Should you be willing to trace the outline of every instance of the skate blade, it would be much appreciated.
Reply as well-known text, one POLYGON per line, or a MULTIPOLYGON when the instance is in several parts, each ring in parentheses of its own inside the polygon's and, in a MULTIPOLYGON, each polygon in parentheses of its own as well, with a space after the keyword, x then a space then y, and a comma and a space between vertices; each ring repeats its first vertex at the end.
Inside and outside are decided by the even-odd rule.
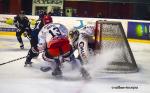
POLYGON ((32 67, 32 64, 25 64, 24 67, 32 67))
POLYGON ((63 76, 61 75, 57 75, 53 76, 55 79, 63 79, 63 76))
POLYGON ((81 77, 85 80, 91 80, 92 79, 91 76, 83 76, 81 77))
POLYGON ((47 72, 51 70, 53 68, 50 67, 46 69, 42 69, 44 68, 42 67, 39 69, 43 72, 47 72))

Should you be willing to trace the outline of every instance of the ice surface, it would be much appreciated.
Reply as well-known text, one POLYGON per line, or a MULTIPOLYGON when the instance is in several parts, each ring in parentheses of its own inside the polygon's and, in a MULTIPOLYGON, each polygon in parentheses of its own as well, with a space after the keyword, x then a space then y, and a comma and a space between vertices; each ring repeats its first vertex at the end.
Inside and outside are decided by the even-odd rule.
MULTIPOLYGON (((113 57, 114 53, 113 51, 101 54, 96 56, 91 59, 90 60, 90 65, 85 66, 91 74, 92 78, 90 81, 86 81, 81 79, 81 76, 78 70, 76 70, 72 71, 70 66, 68 63, 64 64, 63 72, 64 78, 59 80, 52 77, 51 75, 51 71, 47 72, 42 72, 39 70, 40 66, 45 65, 45 64, 41 57, 39 55, 38 59, 33 59, 33 67, 23 67, 25 60, 26 59, 23 59, 7 64, 0 66, 0 93, 150 93, 150 44, 136 43, 130 43, 131 48, 133 52, 135 59, 140 70, 138 73, 122 74, 117 74, 103 73, 99 72, 115 57, 113 57)), ((15 37, 2 37, 1 35, 0 40, 0 59, 1 59, 0 63, 6 62, 20 57, 26 56, 30 45, 27 39, 24 39, 25 46, 25 50, 20 50, 19 47, 18 42, 17 42, 15 37)))

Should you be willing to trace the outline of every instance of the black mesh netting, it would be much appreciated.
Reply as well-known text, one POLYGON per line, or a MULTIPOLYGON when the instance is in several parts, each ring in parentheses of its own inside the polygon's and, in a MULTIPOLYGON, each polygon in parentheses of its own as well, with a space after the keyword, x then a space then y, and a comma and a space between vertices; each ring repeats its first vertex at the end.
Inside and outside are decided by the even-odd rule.
POLYGON ((98 38, 97 42, 98 40, 99 49, 100 51, 98 52, 108 52, 113 51, 112 56, 113 56, 112 60, 105 69, 108 72, 137 72, 138 70, 137 65, 136 63, 130 47, 125 34, 122 26, 120 22, 116 22, 102 21, 98 21, 96 26, 97 30, 98 31, 96 35, 98 38))

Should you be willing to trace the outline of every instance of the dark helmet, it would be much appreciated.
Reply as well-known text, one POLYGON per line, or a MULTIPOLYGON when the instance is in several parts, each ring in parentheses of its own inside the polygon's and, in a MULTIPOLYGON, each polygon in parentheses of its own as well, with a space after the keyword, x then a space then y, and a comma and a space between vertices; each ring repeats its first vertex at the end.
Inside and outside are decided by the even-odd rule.
POLYGON ((20 13, 21 14, 23 14, 24 16, 25 12, 25 11, 21 10, 20 13))
POLYGON ((43 18, 45 14, 46 16, 47 13, 46 12, 42 10, 42 11, 39 12, 39 18, 43 18))
POLYGON ((21 13, 17 15, 21 18, 22 21, 25 17, 25 12, 23 10, 19 12, 21 13))

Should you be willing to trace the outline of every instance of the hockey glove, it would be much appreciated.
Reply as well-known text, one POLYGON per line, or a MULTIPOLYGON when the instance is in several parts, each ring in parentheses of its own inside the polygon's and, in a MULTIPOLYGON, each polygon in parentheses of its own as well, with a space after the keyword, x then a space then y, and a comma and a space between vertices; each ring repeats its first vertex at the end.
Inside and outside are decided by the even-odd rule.
POLYGON ((25 38, 26 37, 27 37, 28 34, 26 30, 23 34, 25 38))

